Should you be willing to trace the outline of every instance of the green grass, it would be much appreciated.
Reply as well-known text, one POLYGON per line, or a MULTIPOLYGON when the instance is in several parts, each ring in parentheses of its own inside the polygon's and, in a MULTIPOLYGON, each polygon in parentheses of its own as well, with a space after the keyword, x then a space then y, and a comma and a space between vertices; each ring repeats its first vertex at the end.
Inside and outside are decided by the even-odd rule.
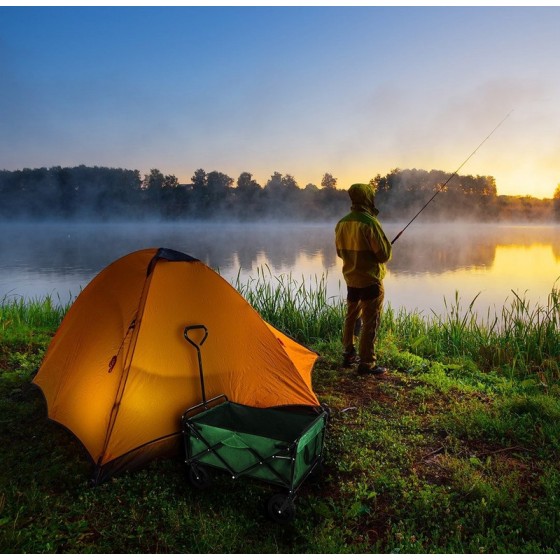
POLYGON ((4 553, 396 553, 556 553, 560 551, 560 399, 559 292, 554 288, 546 305, 533 306, 516 293, 496 317, 476 318, 472 303, 463 311, 458 295, 445 316, 428 318, 387 307, 384 314, 377 352, 390 371, 383 379, 361 377, 340 367, 340 336, 345 306, 326 297, 326 280, 319 277, 311 288, 287 276, 272 278, 262 272, 239 289, 266 320, 321 353, 313 374, 315 392, 333 410, 327 436, 324 476, 303 486, 298 495, 296 520, 289 526, 276 525, 266 519, 263 505, 273 489, 245 478, 235 482, 217 474, 213 486, 202 492, 188 486, 181 458, 152 462, 147 468, 118 477, 98 487, 89 487, 90 465, 78 441, 59 426, 48 422, 42 397, 29 381, 66 310, 48 298, 29 302, 4 300, 0 306, 0 549, 4 553))
POLYGON ((315 276, 311 285, 302 278, 300 282, 290 274, 285 274, 274 276, 268 267, 257 268, 257 276, 242 283, 238 275, 234 286, 260 314, 267 321, 299 341, 309 344, 338 340, 344 311, 343 303, 327 296, 327 277, 324 275, 320 277, 315 276))
POLYGON ((49 341, 68 309, 69 305, 56 304, 50 296, 42 299, 25 300, 21 298, 16 299, 4 297, 0 304, 0 372, 5 376, 27 375, 39 366, 44 351, 49 341))

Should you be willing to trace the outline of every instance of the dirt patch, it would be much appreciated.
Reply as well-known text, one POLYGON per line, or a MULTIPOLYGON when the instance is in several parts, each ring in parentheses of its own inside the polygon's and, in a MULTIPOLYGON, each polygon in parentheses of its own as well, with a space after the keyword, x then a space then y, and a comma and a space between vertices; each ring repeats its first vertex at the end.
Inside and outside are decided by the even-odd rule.
POLYGON ((330 386, 327 392, 336 397, 336 400, 341 403, 340 409, 351 407, 361 408, 366 407, 373 403, 384 403, 393 405, 395 399, 386 390, 387 386, 396 387, 401 387, 409 384, 403 382, 401 378, 396 374, 389 372, 382 375, 375 376, 363 374, 358 374, 355 369, 340 369, 337 381, 330 386))

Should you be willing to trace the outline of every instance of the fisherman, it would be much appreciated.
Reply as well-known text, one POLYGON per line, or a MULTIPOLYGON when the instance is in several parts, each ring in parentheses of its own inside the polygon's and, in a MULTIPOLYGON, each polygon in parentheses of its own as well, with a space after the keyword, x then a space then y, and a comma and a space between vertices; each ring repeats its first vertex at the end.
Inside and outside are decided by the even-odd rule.
POLYGON ((344 348, 343 363, 344 368, 358 363, 358 373, 380 375, 386 372, 386 368, 378 365, 375 353, 375 344, 384 297, 383 279, 386 273, 386 264, 392 257, 392 246, 385 234, 376 216, 379 212, 374 203, 374 190, 370 185, 358 183, 350 186, 348 191, 351 201, 351 211, 337 223, 335 230, 335 238, 337 254, 343 261, 343 274, 347 287, 347 308, 342 340, 344 348), (362 322, 360 336, 355 336, 357 323, 362 322), (359 338, 359 346, 357 354, 354 342, 359 338))

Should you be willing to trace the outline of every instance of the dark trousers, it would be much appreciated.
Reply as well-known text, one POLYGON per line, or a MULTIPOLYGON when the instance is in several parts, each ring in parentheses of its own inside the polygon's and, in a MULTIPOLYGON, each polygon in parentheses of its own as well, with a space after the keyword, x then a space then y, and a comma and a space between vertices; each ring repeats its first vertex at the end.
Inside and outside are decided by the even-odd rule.
POLYGON ((360 359, 360 363, 376 364, 376 357, 374 347, 380 320, 380 316, 384 298, 384 291, 382 282, 365 288, 354 288, 348 287, 347 309, 343 333, 343 344, 345 353, 352 353, 355 349, 355 340, 359 338, 358 352, 360 359), (357 321, 361 318, 361 331, 358 338, 355 334, 357 321))

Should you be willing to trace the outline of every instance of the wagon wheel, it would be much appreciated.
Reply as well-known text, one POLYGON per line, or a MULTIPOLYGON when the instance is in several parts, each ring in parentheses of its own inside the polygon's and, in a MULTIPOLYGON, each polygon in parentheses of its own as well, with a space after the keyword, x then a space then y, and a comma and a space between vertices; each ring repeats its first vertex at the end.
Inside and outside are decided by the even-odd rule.
POLYGON ((188 471, 188 475, 189 481, 193 487, 201 490, 205 489, 210 486, 211 482, 210 476, 207 470, 203 467, 199 465, 192 463, 188 471))
POLYGON ((275 494, 268 500, 267 510, 270 517, 273 521, 280 523, 289 523, 295 518, 295 505, 289 497, 284 494, 275 494))

